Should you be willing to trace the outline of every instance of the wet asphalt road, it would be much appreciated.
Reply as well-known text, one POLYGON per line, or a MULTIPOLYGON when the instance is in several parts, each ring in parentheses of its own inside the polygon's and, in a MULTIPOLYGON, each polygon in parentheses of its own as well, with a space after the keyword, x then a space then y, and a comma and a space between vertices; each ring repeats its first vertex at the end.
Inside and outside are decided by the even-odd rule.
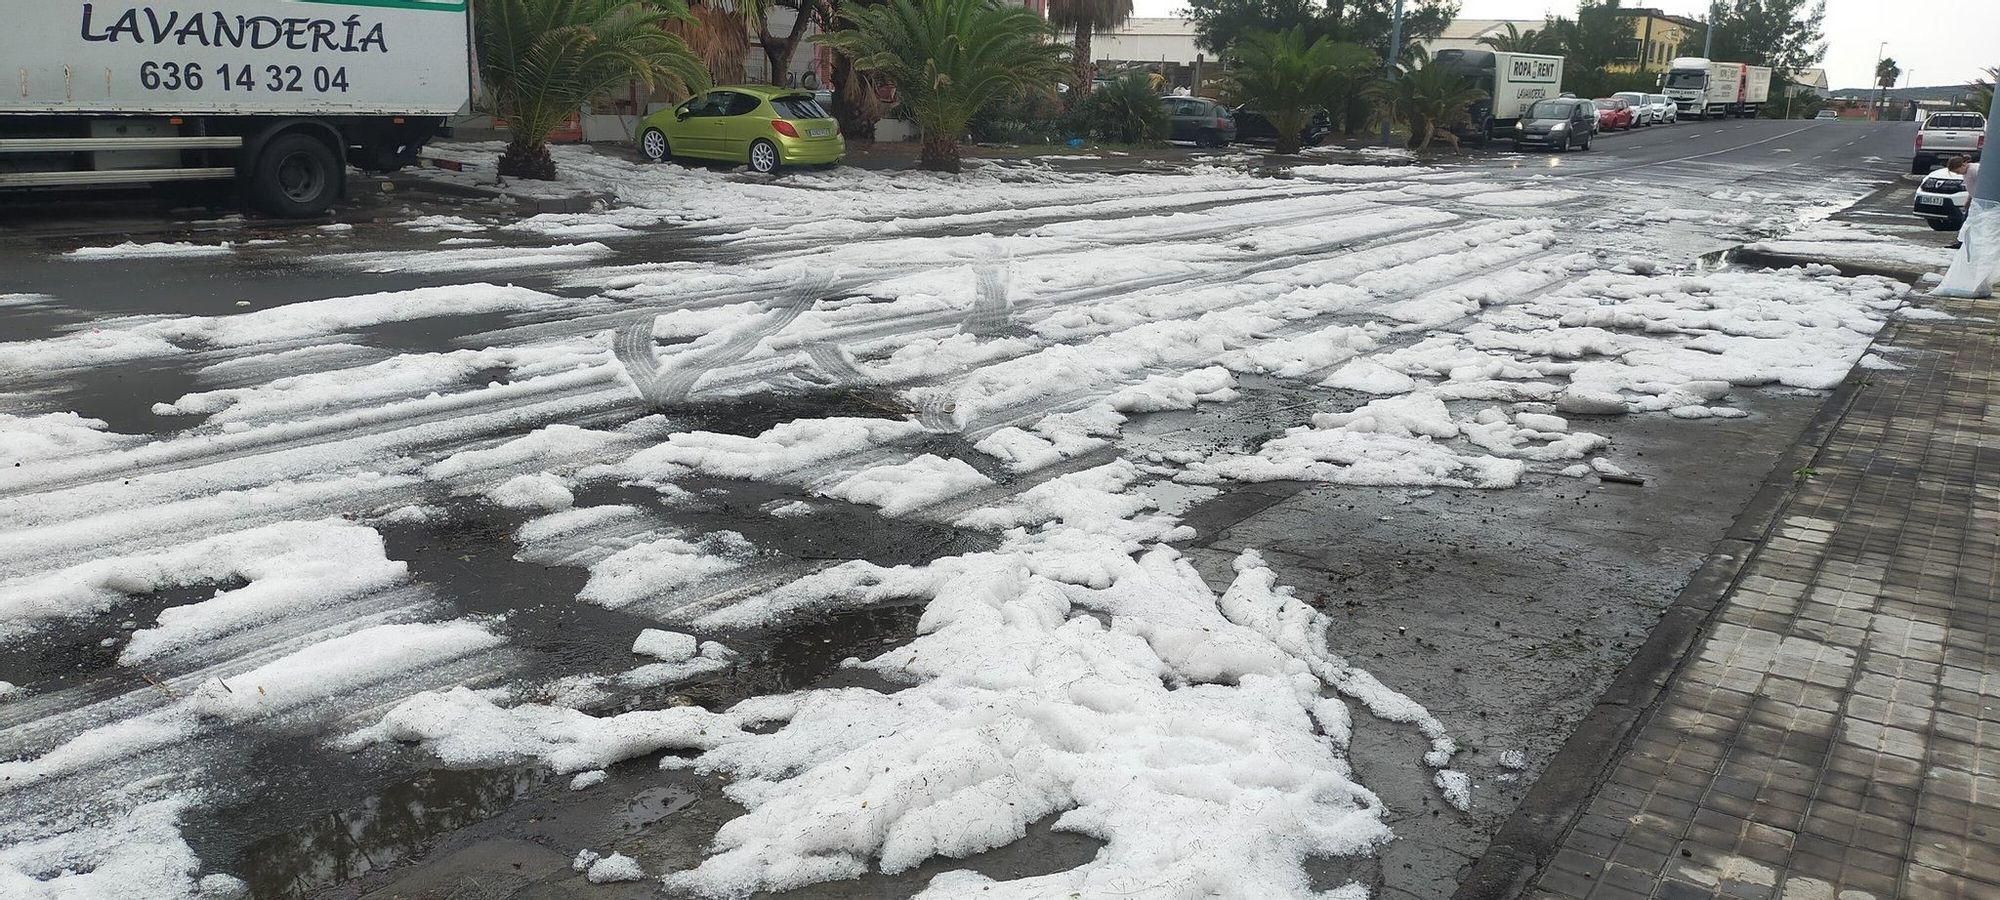
MULTIPOLYGON (((1189 550, 1214 583, 1225 583, 1229 553, 1265 546, 1284 581, 1321 596, 1348 624, 1336 644, 1461 728, 1474 756, 1491 768, 1501 748, 1525 748, 1533 764, 1470 816, 1439 815, 1407 733, 1358 724, 1353 753, 1363 780, 1400 811, 1397 841, 1377 858, 1322 867, 1323 889, 1357 877, 1386 897, 1443 897, 1574 722, 1626 658, 1818 406, 1818 398, 1768 396, 1746 404, 1754 417, 1692 430, 1632 419, 1597 428, 1650 463, 1646 487, 1545 482, 1491 495, 1274 484, 1235 487, 1184 515, 1199 534, 1189 550)), ((204 859, 228 859, 264 896, 463 896, 468 884, 512 885, 485 896, 569 896, 577 885, 552 880, 568 859, 549 847, 596 846, 621 837, 672 863, 689 864, 731 808, 713 783, 655 772, 649 757, 617 767, 607 788, 576 796, 531 771, 415 772, 413 758, 348 760, 296 741, 260 744, 245 761, 271 784, 244 787, 191 825, 204 859)), ((334 248, 317 226, 160 210, 122 194, 123 199, 0 208, 0 292, 48 293, 62 308, 0 308, 0 336, 12 341, 59 334, 103 317, 168 313, 210 315, 312 299, 485 279, 494 273, 365 273, 315 262, 334 248), (81 266, 56 254, 126 240, 287 240, 287 247, 249 259, 133 261, 81 266)), ((1913 125, 1722 120, 1607 135, 1588 153, 1471 154, 1439 164, 1537 188, 1558 186, 1587 193, 1553 212, 1580 221, 1615 213, 1643 215, 1662 190, 1704 195, 1723 188, 1785 194, 1836 177, 1889 185, 1905 170, 1913 125)), ((609 613, 572 602, 581 575, 513 561, 509 521, 477 520, 389 535, 393 558, 408 560, 422 582, 486 609, 540 610, 540 635, 558 658, 591 651, 560 636, 604 627, 609 613)), ((915 611, 892 609, 812 621, 742 642, 750 662, 728 678, 681 688, 671 701, 723 704, 748 694, 837 682, 839 659, 910 636, 915 611)), ((192 371, 170 364, 109 367, 71 384, 39 384, 0 407, 11 412, 78 410, 128 433, 166 434, 191 423, 150 412, 197 386, 192 371)), ((1138 446, 1251 444, 1290 423, 1295 408, 1324 399, 1294 385, 1266 384, 1253 401, 1138 420, 1128 439, 1138 446)), ((392 223, 432 213, 494 214, 493 206, 433 196, 371 194, 336 215, 356 226, 337 246, 341 254, 431 247, 435 236, 415 236, 392 223)), ((1090 855, 1090 841, 1042 830, 973 864, 996 875, 1063 869, 1090 855)), ((1580 245, 1609 253, 1645 251, 1656 237, 1688 260, 1728 248, 1741 237, 1686 228, 1666 234, 1617 227, 1579 232, 1580 245)), ((365 342, 396 351, 449 349, 497 322, 469 318, 385 329, 365 342)), ((618 244, 613 263, 697 258, 709 254, 670 226, 618 244)), ((920 887, 937 867, 796 892, 799 897, 893 896, 920 887)), ((741 527, 737 513, 766 501, 753 485, 719 487, 712 526, 741 527)), ((884 558, 921 544, 913 559, 966 549, 944 532, 882 539, 884 558)), ((49 657, 0 650, 0 664, 61 669, 88 652, 93 633, 49 657)), ((544 271, 504 279, 564 296, 589 294, 544 271)), ((701 427, 734 431, 728 420, 770 413, 713 409, 701 427)), ((652 887, 603 887, 601 896, 650 896, 652 887)), ((528 248, 548 241, 526 235, 498 239, 528 248)))

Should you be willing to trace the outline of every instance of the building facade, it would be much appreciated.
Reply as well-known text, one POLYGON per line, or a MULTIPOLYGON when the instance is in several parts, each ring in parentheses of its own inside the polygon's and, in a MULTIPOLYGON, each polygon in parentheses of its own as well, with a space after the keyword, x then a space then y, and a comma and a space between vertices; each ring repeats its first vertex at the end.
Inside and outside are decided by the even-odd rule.
POLYGON ((1620 18, 1630 25, 1631 44, 1629 49, 1608 67, 1611 71, 1626 72, 1662 73, 1667 71, 1684 43, 1699 41, 1705 34, 1706 23, 1687 17, 1668 14, 1656 8, 1634 8, 1620 10, 1620 18))

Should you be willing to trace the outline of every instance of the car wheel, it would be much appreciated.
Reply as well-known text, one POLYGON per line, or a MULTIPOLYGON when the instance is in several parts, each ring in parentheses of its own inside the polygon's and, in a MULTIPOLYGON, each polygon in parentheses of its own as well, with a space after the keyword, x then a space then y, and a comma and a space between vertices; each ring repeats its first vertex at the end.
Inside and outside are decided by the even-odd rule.
POLYGON ((1523 152, 1524 148, 1524 144, 1519 140, 1514 140, 1512 143, 1512 150, 1517 153, 1523 152))
POLYGON ((1194 143, 1199 148, 1213 148, 1221 146, 1221 142, 1216 132, 1211 129, 1205 129, 1197 133, 1194 143))
POLYGON ((668 139, 662 131, 656 128, 647 128, 642 132, 639 142, 639 148, 642 158, 648 162, 657 163, 666 161, 671 155, 668 139))
POLYGON ((1569 136, 1565 135, 1560 144, 1556 145, 1553 152, 1561 153, 1565 153, 1569 151, 1571 147, 1571 140, 1569 136))
POLYGON ((267 143, 260 152, 250 187, 257 206, 269 214, 289 218, 306 218, 324 213, 342 193, 345 172, 333 150, 324 143, 309 135, 295 132, 281 135, 267 143))
POLYGON ((1928 218, 1925 220, 1933 231, 1949 231, 1958 230, 1959 226, 1957 224, 1943 220, 1928 218))
POLYGON ((748 165, 751 170, 760 174, 774 174, 779 167, 779 155, 776 146, 768 140, 759 139, 751 143, 748 152, 748 165))
POLYGON ((1585 136, 1579 144, 1577 149, 1581 152, 1587 152, 1590 150, 1591 142, 1590 136, 1585 136))

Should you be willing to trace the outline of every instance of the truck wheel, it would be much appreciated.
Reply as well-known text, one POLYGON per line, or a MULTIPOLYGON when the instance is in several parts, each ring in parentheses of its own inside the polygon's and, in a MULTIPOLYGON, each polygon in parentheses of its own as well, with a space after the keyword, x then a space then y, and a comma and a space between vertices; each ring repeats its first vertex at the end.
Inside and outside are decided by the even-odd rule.
POLYGON ((320 141, 306 134, 290 133, 274 138, 263 147, 251 176, 250 191, 258 207, 271 215, 287 218, 307 218, 325 213, 342 193, 345 173, 333 151, 320 141))
POLYGON ((1919 156, 1913 158, 1911 169, 1911 174, 1916 175, 1927 175, 1931 170, 1931 164, 1928 158, 1919 156))
POLYGON ((656 163, 665 161, 670 157, 671 153, 669 142, 662 131, 656 128, 646 128, 640 136, 639 147, 642 157, 648 162, 656 163))
POLYGON ((760 139, 752 142, 748 149, 748 165, 751 170, 760 174, 774 174, 779 166, 779 155, 776 146, 767 140, 760 139))

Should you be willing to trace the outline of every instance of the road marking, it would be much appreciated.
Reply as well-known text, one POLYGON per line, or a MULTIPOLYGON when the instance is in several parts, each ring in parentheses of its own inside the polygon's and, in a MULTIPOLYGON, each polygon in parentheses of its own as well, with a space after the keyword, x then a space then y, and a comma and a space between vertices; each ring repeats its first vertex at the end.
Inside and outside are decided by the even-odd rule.
POLYGON ((1785 139, 1822 126, 1816 122, 1780 135, 1742 145, 1706 153, 1666 160, 1636 164, 1628 167, 1564 173, 1548 176, 1553 179, 1561 179, 1604 174, 1608 172, 1622 172, 1696 160, 1741 151, 1753 147, 1785 139))

